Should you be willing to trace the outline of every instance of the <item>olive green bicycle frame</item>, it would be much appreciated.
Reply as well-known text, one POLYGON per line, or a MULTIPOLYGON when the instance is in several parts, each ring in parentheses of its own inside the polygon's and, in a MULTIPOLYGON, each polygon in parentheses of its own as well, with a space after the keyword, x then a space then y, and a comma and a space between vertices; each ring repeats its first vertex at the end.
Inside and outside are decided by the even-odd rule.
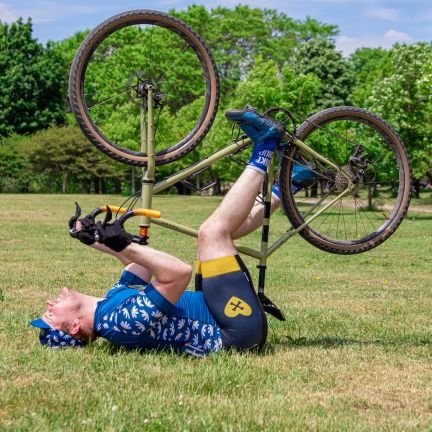
MULTIPOLYGON (((232 155, 251 144, 251 139, 242 139, 231 144, 173 175, 166 178, 155 184, 155 136, 153 112, 153 87, 148 84, 148 100, 141 105, 141 151, 148 154, 147 167, 143 168, 142 185, 140 207, 152 209, 152 196, 166 189, 200 171, 210 167, 215 163, 225 157, 232 155)), ((268 244, 268 235, 270 223, 270 213, 271 191, 273 180, 273 161, 269 166, 267 172, 266 190, 264 194, 264 200, 267 210, 264 215, 261 244, 259 249, 254 249, 236 244, 237 249, 240 253, 259 259, 259 265, 265 268, 268 257, 285 243, 289 239, 307 226, 322 213, 330 207, 342 197, 349 193, 353 185, 349 176, 336 165, 312 149, 300 140, 295 138, 291 144, 300 148, 305 152, 339 172, 347 179, 347 188, 311 216, 307 218, 324 200, 326 196, 320 200, 304 214, 305 222, 297 228, 291 227, 271 245, 268 244)), ((162 218, 157 219, 146 217, 141 217, 140 228, 148 229, 151 223, 194 237, 198 237, 197 230, 173 221, 162 218)))

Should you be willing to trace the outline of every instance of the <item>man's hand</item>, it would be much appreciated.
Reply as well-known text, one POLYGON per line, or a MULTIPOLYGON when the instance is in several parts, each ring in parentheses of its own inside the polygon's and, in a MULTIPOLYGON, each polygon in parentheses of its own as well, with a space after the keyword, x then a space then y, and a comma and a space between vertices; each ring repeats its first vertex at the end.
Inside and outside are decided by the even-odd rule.
POLYGON ((95 241, 95 222, 93 216, 89 215, 83 218, 79 219, 81 213, 81 209, 78 203, 76 201, 76 210, 75 215, 70 218, 68 222, 69 227, 70 231, 69 232, 72 237, 77 239, 83 243, 87 245, 92 245, 95 241))
POLYGON ((77 238, 81 242, 87 245, 92 245, 95 241, 95 237, 96 231, 95 222, 92 216, 89 215, 81 219, 73 217, 69 220, 70 234, 73 238, 77 238))
POLYGON ((84 218, 78 219, 75 223, 76 236, 79 241, 87 245, 92 245, 95 241, 96 227, 94 219, 92 216, 89 215, 84 218))
POLYGON ((126 232, 118 220, 115 220, 112 224, 98 222, 96 225, 96 229, 98 238, 97 241, 104 244, 108 247, 116 252, 120 252, 127 247, 131 243, 131 239, 130 235, 126 232))

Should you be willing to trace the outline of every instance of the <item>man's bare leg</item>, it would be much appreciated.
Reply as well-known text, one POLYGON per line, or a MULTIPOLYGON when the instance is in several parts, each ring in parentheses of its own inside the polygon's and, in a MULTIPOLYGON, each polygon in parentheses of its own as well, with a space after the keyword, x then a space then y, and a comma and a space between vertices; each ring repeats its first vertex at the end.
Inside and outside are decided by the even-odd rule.
POLYGON ((200 270, 199 279, 202 292, 209 309, 221 329, 223 345, 228 348, 234 346, 241 349, 259 348, 265 343, 267 332, 266 317, 258 298, 253 288, 247 269, 238 255, 232 240, 233 235, 253 229, 262 216, 260 209, 255 206, 255 201, 278 141, 284 132, 283 127, 264 117, 255 111, 247 110, 232 110, 226 113, 228 118, 238 123, 240 127, 254 142, 251 156, 247 167, 216 210, 201 226, 198 236, 198 262, 200 270))
POLYGON ((201 225, 199 233, 198 254, 199 261, 206 261, 226 256, 233 255, 237 253, 232 241, 232 234, 239 229, 249 215, 254 205, 256 197, 259 191, 265 174, 248 167, 247 167, 239 178, 224 198, 220 205, 206 221, 201 225))
MULTIPOLYGON (((250 213, 240 226, 232 235, 232 239, 237 239, 243 237, 259 228, 263 224, 264 216, 264 206, 261 202, 257 202, 253 207, 250 213)), ((270 214, 272 214, 278 209, 280 205, 280 201, 272 197, 271 201, 270 214)))
POLYGON ((253 228, 260 217, 259 211, 252 214, 252 220, 246 221, 251 213, 257 196, 278 141, 283 136, 284 130, 283 125, 279 124, 273 120, 264 117, 255 111, 250 109, 243 110, 231 110, 226 112, 227 118, 237 123, 242 130, 253 140, 254 145, 250 159, 247 166, 242 174, 214 212, 201 226, 198 237, 198 260, 202 262, 237 254, 232 241, 233 234, 239 230, 240 234, 253 228))

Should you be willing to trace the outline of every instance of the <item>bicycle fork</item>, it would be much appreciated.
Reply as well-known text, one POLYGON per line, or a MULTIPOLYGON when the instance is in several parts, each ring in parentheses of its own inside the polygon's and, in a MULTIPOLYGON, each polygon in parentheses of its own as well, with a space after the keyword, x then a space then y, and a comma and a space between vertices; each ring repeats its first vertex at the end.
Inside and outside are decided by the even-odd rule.
MULTIPOLYGON (((141 208, 152 209, 152 203, 153 189, 155 181, 155 143, 154 130, 153 107, 153 87, 149 82, 144 89, 147 91, 147 100, 143 97, 140 109, 141 135, 141 152, 147 153, 147 167, 144 167, 142 171, 142 178, 140 204, 141 208)), ((145 238, 147 243, 148 237, 148 233, 150 225, 150 217, 146 216, 142 216, 139 224, 140 232, 140 236, 145 238)))

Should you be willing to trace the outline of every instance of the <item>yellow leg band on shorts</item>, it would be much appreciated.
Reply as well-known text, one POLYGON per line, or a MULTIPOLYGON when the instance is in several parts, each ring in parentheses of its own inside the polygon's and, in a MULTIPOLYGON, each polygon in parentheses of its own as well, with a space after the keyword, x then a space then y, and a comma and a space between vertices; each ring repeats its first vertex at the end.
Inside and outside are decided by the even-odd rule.
POLYGON ((196 259, 195 264, 195 272, 196 274, 200 274, 202 273, 201 264, 200 260, 196 259))
POLYGON ((208 278, 234 272, 240 270, 240 267, 235 257, 233 256, 228 256, 204 262, 201 262, 201 269, 203 278, 208 278))

